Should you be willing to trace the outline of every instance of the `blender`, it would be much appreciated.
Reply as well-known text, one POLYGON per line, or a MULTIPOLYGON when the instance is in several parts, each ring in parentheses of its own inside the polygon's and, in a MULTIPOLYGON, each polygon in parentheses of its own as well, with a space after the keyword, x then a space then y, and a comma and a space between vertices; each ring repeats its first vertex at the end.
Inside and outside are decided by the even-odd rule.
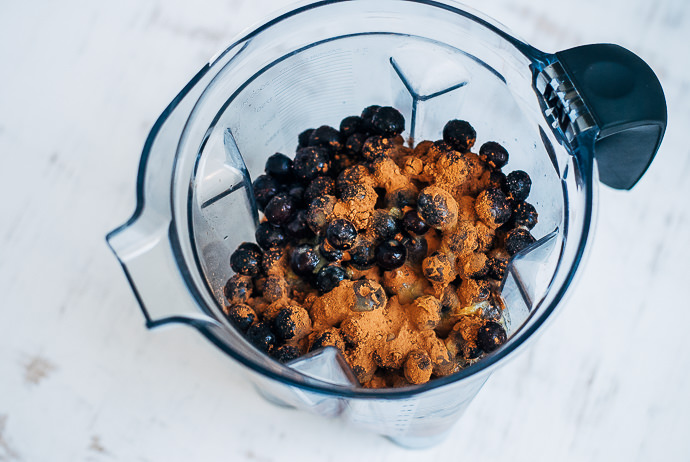
POLYGON ((426 447, 443 439, 495 368, 504 363, 529 341, 560 306, 582 263, 593 222, 598 181, 618 189, 630 189, 645 172, 660 145, 666 125, 666 103, 658 80, 649 66, 631 52, 611 44, 586 45, 553 54, 542 52, 511 35, 504 27, 455 2, 416 0, 332 0, 301 4, 243 35, 205 65, 163 111, 146 140, 138 173, 136 210, 130 220, 106 236, 137 298, 149 328, 174 324, 192 327, 242 365, 259 392, 270 401, 346 421, 385 436, 406 447, 426 447), (362 389, 339 352, 331 346, 309 354, 285 366, 253 347, 223 316, 223 284, 233 274, 228 260, 240 242, 252 240, 259 218, 250 180, 261 174, 266 158, 274 152, 294 152, 298 133, 311 126, 332 125, 372 104, 397 107, 405 116, 407 131, 402 135, 418 140, 439 138, 445 121, 460 118, 470 121, 477 131, 477 146, 489 140, 500 142, 512 154, 507 169, 528 171, 534 182, 530 198, 541 218, 532 232, 538 241, 512 257, 501 285, 508 341, 498 350, 457 373, 412 387, 382 389, 362 389))

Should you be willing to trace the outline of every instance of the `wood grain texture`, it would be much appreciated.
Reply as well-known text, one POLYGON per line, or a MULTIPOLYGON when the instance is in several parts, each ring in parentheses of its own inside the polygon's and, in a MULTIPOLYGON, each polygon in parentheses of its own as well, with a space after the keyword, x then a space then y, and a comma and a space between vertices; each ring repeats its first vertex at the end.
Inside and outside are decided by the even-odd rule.
POLYGON ((549 51, 595 42, 617 42, 642 56, 657 71, 668 98, 669 126, 660 153, 642 182, 628 194, 601 187, 598 224, 587 263, 564 309, 530 348, 493 375, 445 444, 413 453, 396 447, 385 439, 304 413, 276 408, 262 400, 242 377, 241 368, 188 328, 172 328, 149 332, 120 269, 104 243, 104 235, 133 211, 135 174, 145 137, 162 109, 211 55, 228 44, 239 31, 259 20, 266 12, 290 4, 282 0, 206 0, 198 2, 153 0, 34 2, 11 0, 0 4, 0 377, 0 461, 283 461, 424 460, 605 461, 690 460, 690 350, 686 333, 690 320, 690 303, 685 293, 690 283, 690 145, 687 140, 690 123, 690 66, 687 59, 690 36, 690 4, 684 0, 580 0, 525 0, 467 1, 469 5, 499 20, 536 47, 549 51))

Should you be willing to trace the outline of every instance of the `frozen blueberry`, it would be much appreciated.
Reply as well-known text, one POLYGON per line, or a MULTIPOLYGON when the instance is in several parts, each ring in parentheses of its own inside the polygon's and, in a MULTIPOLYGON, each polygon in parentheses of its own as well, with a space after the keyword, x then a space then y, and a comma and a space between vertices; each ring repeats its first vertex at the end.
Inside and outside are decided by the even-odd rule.
POLYGON ((279 184, 275 179, 267 175, 259 175, 253 183, 253 190, 257 205, 262 212, 268 203, 279 191, 279 184))
POLYGON ((275 349, 274 349, 272 354, 274 358, 278 361, 282 363, 286 363, 296 359, 301 355, 300 351, 296 346, 292 345, 283 345, 275 349))
POLYGON ((378 239, 385 240, 391 239, 401 232, 401 228, 399 222, 385 210, 381 209, 376 209, 372 215, 370 226, 374 231, 378 239))
POLYGON ((348 137, 346 141, 344 146, 345 150, 349 155, 354 156, 361 154, 362 148, 367 138, 368 138, 366 134, 362 133, 355 133, 348 137))
POLYGON ((465 120, 450 120, 444 127, 443 132, 443 140, 451 146, 452 148, 461 152, 466 152, 473 146, 476 139, 476 133, 473 127, 465 120))
POLYGON ((371 123, 378 132, 387 137, 394 137, 402 133, 405 127, 405 120, 402 114, 396 109, 390 106, 386 106, 378 109, 374 115, 372 116, 371 123))
POLYGON ((306 147, 309 145, 309 141, 314 130, 315 129, 311 128, 304 131, 298 135, 298 144, 299 142, 298 148, 301 148, 306 147))
POLYGON ((425 234, 430 228, 420 217, 416 210, 408 210, 403 217, 402 224, 404 229, 409 232, 419 235, 425 234))
POLYGON ((372 162, 388 155, 394 146, 391 139, 379 135, 369 136, 362 147, 361 154, 365 161, 372 162))
POLYGON ((268 222, 264 222, 259 224, 255 233, 256 242, 264 249, 270 249, 274 247, 281 247, 285 245, 287 240, 286 234, 281 227, 272 225, 268 222))
POLYGON ((301 184, 297 183, 293 183, 286 186, 285 188, 287 195, 291 197, 293 201, 294 207, 299 208, 304 207, 306 204, 304 196, 305 196, 305 187, 301 184))
POLYGON ((419 216, 423 219, 425 223, 434 228, 445 229, 456 224, 457 219, 458 207, 454 198, 447 192, 437 187, 434 186, 426 188, 419 194, 417 208, 419 216))
POLYGON ((490 257, 487 262, 488 270, 488 276, 498 280, 502 280, 504 276, 507 266, 508 260, 502 258, 494 257, 490 257))
POLYGON ((522 201, 526 200, 530 192, 532 182, 529 176, 525 171, 517 170, 508 174, 506 178, 506 191, 509 198, 515 201, 522 201))
POLYGON ((482 350, 487 353, 493 352, 506 342, 507 338, 507 334, 504 328, 499 324, 490 320, 478 330, 476 342, 477 346, 482 350))
POLYGON ((509 159, 509 155, 506 149, 498 143, 493 141, 490 141, 485 143, 480 147, 479 156, 485 163, 495 169, 499 169, 506 165, 509 159))
POLYGON ((309 227, 307 221, 307 212, 304 210, 298 210, 292 217, 288 223, 283 226, 287 235, 294 239, 301 239, 313 236, 313 233, 309 227))
POLYGON ((283 249, 279 247, 274 247, 265 250, 262 258, 261 267, 264 273, 268 274, 271 269, 276 266, 283 255, 283 249))
POLYGON ((253 323, 258 318, 252 308, 245 304, 234 304, 223 308, 223 311, 229 321, 241 331, 245 333, 253 323))
POLYGON ((357 231, 353 224, 349 220, 343 219, 338 219, 331 222, 326 229, 326 238, 331 246, 339 250, 347 250, 351 248, 357 237, 357 231))
POLYGON ((264 213, 268 222, 274 225, 281 225, 287 223, 291 218, 295 208, 293 198, 286 194, 282 193, 273 197, 265 207, 264 213))
POLYGON ((236 273, 252 277, 258 275, 260 271, 260 264, 262 256, 261 253, 251 248, 242 248, 240 245, 231 256, 230 261, 231 267, 236 273))
POLYGON ((298 150, 293 163, 293 174, 301 181, 307 183, 319 176, 328 175, 330 166, 330 159, 328 151, 324 148, 318 147, 306 147, 298 150))
POLYGON ((493 189, 498 189, 504 191, 506 187, 506 175, 499 170, 491 170, 488 181, 488 188, 493 189))
POLYGON ((291 176, 292 166, 292 160, 287 156, 281 153, 275 153, 268 158, 265 165, 265 173, 280 180, 286 180, 291 176))
POLYGON ((320 176, 310 182, 304 192, 304 199, 306 203, 310 203, 317 197, 325 195, 335 195, 335 181, 332 177, 320 176))
POLYGON ((428 250, 428 244, 426 238, 423 236, 408 236, 403 239, 402 243, 405 247, 407 251, 407 261, 414 265, 420 265, 426 257, 428 250))
POLYGON ((387 270, 395 269, 403 265, 407 256, 407 250, 403 244, 395 240, 388 240, 379 245, 376 249, 376 260, 378 264, 382 269, 387 270))
POLYGON ((357 269, 362 270, 369 269, 374 263, 376 259, 375 254, 375 244, 365 239, 359 239, 349 252, 350 255, 350 259, 349 263, 357 269))
POLYGON ((254 251, 260 254, 262 253, 261 247, 256 244, 257 243, 250 242, 242 242, 237 248, 239 249, 250 250, 254 251))
POLYGON ((513 210, 513 219, 516 227, 524 227, 531 230, 537 223, 538 219, 538 215, 534 206, 526 202, 522 201, 515 204, 513 210))
POLYGON ((336 331, 330 330, 326 330, 315 337, 309 349, 310 352, 322 348, 329 346, 336 346, 342 343, 342 340, 336 331))
POLYGON ((460 350, 461 356, 466 360, 471 360, 476 359, 481 355, 482 351, 478 347, 474 347, 469 345, 465 345, 465 347, 460 350))
POLYGON ((251 277, 239 274, 236 274, 229 278, 224 287, 223 291, 226 298, 229 302, 242 303, 246 301, 251 296, 253 288, 251 277))
POLYGON ((363 120, 364 124, 366 130, 371 133, 375 132, 375 128, 372 123, 372 120, 377 111, 381 108, 377 105, 372 105, 367 107, 362 111, 361 116, 363 120))
POLYGON ((488 189, 479 194, 475 203, 475 207, 479 216, 485 223, 492 225, 500 225, 508 222, 511 218, 512 210, 506 197, 500 189, 488 189))
POLYGON ((504 246, 506 251, 512 256, 524 249, 536 241, 529 231, 523 228, 515 228, 506 235, 504 246))
POLYGON ((342 145, 340 139, 341 139, 340 132, 336 129, 327 125, 323 125, 315 129, 310 136, 309 145, 312 146, 319 146, 329 148, 335 151, 341 149, 342 145))
POLYGON ((322 293, 327 293, 334 289, 343 280, 347 278, 347 273, 342 267, 335 265, 330 265, 321 269, 317 274, 315 282, 316 288, 322 293))
POLYGON ((274 347, 276 343, 276 336, 271 330, 268 324, 263 322, 257 322, 249 327, 246 333, 247 339, 257 348, 265 352, 270 352, 274 347))
POLYGON ((303 244, 293 249, 291 255, 290 264, 293 271, 300 276, 308 276, 313 274, 320 262, 318 254, 312 247, 306 244, 303 244))
POLYGON ((321 256, 327 261, 332 262, 341 261, 343 258, 343 251, 333 248, 331 245, 324 241, 319 244, 318 250, 321 256))
POLYGON ((341 122, 340 127, 340 133, 343 139, 346 139, 353 135, 357 133, 363 133, 365 129, 364 121, 361 117, 357 116, 350 116, 345 118, 341 122))

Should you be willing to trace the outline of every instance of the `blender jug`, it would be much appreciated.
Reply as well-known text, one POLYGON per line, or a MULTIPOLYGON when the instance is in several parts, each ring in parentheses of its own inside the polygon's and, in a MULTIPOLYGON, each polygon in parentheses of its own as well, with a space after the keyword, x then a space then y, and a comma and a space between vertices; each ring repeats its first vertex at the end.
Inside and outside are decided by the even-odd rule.
POLYGON ((666 102, 655 74, 641 59, 616 45, 588 45, 553 54, 541 52, 507 33, 501 26, 456 3, 415 0, 359 0, 304 3, 247 33, 203 67, 161 115, 146 141, 138 174, 136 211, 126 224, 108 234, 107 241, 122 265, 150 328, 175 323, 192 326, 244 367, 261 394, 273 402, 339 418, 389 437, 402 446, 423 447, 441 440, 495 368, 529 340, 559 306, 581 263, 593 217, 598 179, 618 189, 630 189, 646 170, 661 142, 666 124, 666 102), (406 116, 406 138, 438 140, 446 120, 467 119, 477 130, 477 146, 489 140, 499 141, 511 154, 508 168, 527 171, 533 179, 531 200, 541 217, 533 232, 538 241, 512 258, 501 286, 508 341, 498 350, 461 371, 420 385, 393 389, 362 389, 337 349, 326 347, 284 366, 251 346, 222 314, 224 282, 233 274, 228 259, 239 243, 252 240, 259 219, 250 179, 261 174, 266 158, 275 152, 294 152, 298 133, 310 127, 333 124, 371 104, 394 106, 406 116))

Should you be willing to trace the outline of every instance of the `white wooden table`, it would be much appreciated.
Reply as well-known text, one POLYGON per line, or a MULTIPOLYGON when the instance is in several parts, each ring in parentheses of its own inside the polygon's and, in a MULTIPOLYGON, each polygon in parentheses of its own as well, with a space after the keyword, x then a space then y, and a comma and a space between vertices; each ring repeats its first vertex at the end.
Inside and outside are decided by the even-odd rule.
POLYGON ((162 109, 211 55, 228 44, 241 29, 259 20, 267 11, 287 6, 286 0, 205 0, 200 2, 151 0, 34 2, 7 0, 0 3, 0 348, 0 461, 365 461, 447 460, 586 461, 690 460, 690 303, 685 293, 690 285, 690 79, 689 75, 690 3, 684 0, 524 0, 468 1, 470 5, 498 19, 535 46, 551 51, 591 42, 616 42, 642 55, 659 74, 669 103, 669 126, 660 154, 641 183, 629 194, 601 188, 598 226, 588 262, 564 310, 530 349, 500 370, 489 381, 447 441, 436 448, 413 453, 396 447, 385 439, 302 413, 273 407, 253 392, 236 365, 189 328, 146 331, 141 313, 117 263, 105 245, 104 235, 133 211, 135 174, 145 136, 162 109))

